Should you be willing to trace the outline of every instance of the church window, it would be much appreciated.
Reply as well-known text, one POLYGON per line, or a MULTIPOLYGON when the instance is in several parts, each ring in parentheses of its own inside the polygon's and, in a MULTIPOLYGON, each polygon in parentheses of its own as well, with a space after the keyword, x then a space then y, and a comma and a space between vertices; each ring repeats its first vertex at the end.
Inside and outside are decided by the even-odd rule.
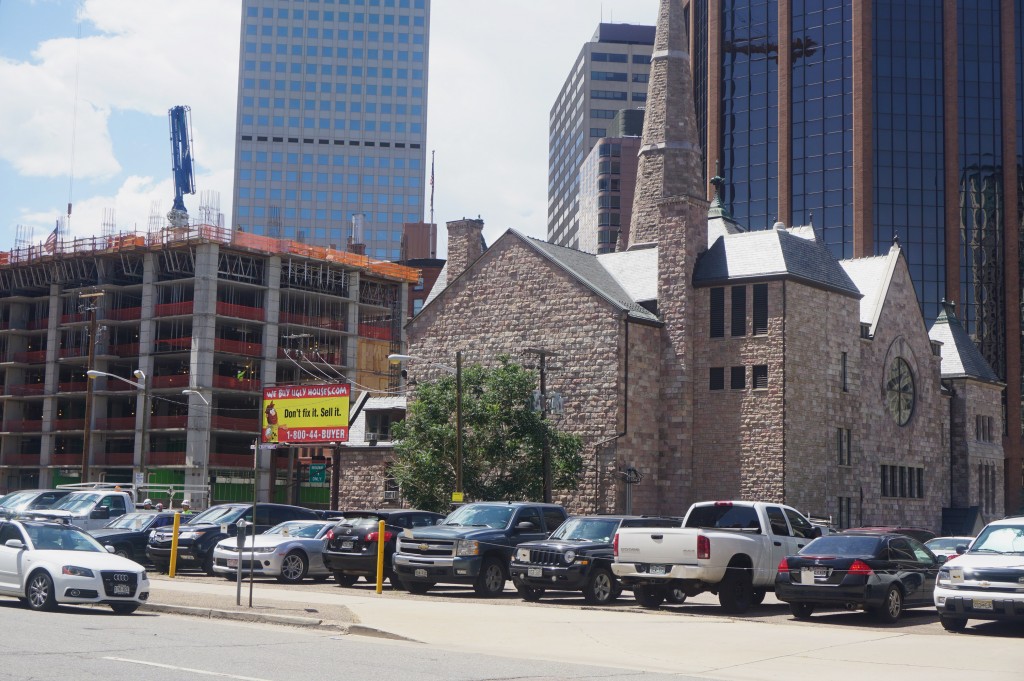
POLYGON ((730 388, 734 390, 738 390, 745 389, 746 385, 745 378, 745 366, 736 366, 731 367, 730 388))
POLYGON ((746 286, 732 286, 731 329, 731 335, 735 337, 746 335, 746 286))
POLYGON ((711 367, 709 371, 709 391, 724 390, 724 367, 711 367))
POLYGON ((753 368, 753 390, 766 390, 768 387, 768 365, 755 365, 753 368))
POLYGON ((710 288, 710 337, 715 338, 724 337, 724 300, 725 296, 723 287, 710 288))
POLYGON ((851 452, 852 442, 852 434, 850 429, 839 427, 836 433, 838 457, 838 462, 840 466, 852 466, 852 456, 851 452))
POLYGON ((993 441, 993 421, 992 416, 976 415, 976 441, 989 443, 993 441))
POLYGON ((924 498, 923 467, 916 467, 889 465, 881 465, 881 496, 892 498, 924 498))
POLYGON ((764 335, 768 333, 768 288, 767 284, 755 284, 753 287, 753 335, 764 335))
POLYGON ((848 391, 848 352, 842 352, 841 357, 841 385, 844 392, 848 391))

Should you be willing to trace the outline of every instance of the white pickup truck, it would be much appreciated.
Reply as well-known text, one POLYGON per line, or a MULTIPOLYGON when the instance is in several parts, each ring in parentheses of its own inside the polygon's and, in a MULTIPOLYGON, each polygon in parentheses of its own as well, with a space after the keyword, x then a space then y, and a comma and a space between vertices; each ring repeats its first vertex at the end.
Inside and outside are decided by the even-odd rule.
POLYGON ((88 532, 103 527, 112 519, 134 510, 134 501, 129 492, 110 490, 102 491, 76 491, 66 496, 52 508, 31 512, 34 517, 66 522, 88 532))
POLYGON ((777 566, 785 556, 794 554, 823 532, 795 509, 776 503, 738 501, 698 502, 689 508, 681 528, 620 528, 614 539, 612 571, 626 587, 632 588, 636 600, 642 607, 657 608, 668 598, 679 602, 705 591, 716 593, 723 608, 730 613, 741 613, 762 601, 767 591, 773 589, 777 566))

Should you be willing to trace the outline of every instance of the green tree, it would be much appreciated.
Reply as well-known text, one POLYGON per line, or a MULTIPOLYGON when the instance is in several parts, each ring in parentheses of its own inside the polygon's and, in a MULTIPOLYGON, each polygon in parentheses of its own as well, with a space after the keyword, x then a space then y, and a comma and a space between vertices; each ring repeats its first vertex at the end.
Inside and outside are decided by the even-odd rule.
MULTIPOLYGON (((544 420, 531 407, 531 395, 537 384, 537 374, 512 362, 508 356, 501 356, 497 367, 486 368, 478 364, 462 368, 463 437, 463 489, 466 500, 539 500, 543 498, 543 452, 546 440, 551 458, 553 489, 576 490, 583 465, 582 441, 578 436, 558 431, 550 420, 544 420)), ((456 380, 454 375, 446 375, 437 380, 416 384, 415 399, 409 403, 405 420, 392 427, 397 459, 391 470, 405 497, 416 508, 439 511, 448 509, 456 481, 456 380)))

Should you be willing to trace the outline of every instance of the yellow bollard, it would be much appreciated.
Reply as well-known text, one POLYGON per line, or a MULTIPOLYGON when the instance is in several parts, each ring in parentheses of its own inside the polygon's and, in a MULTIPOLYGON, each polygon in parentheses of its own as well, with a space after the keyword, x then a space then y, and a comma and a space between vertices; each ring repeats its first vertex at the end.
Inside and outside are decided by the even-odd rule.
POLYGON ((180 523, 180 513, 176 512, 174 516, 172 537, 171 550, 168 574, 169 578, 174 578, 176 570, 176 562, 178 546, 178 538, 180 523))
POLYGON ((376 593, 381 594, 383 589, 384 567, 385 543, 385 538, 386 524, 384 520, 380 520, 378 527, 377 573, 376 586, 376 593))

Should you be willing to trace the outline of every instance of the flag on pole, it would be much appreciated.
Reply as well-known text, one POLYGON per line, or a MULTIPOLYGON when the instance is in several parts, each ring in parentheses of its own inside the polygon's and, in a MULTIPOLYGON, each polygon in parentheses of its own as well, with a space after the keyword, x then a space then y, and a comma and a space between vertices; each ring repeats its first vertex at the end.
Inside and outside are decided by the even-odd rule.
POLYGON ((431 157, 431 171, 429 185, 430 183, 430 224, 434 223, 434 152, 432 150, 431 157))
POLYGON ((52 253, 55 252, 58 240, 58 236, 59 224, 49 235, 44 243, 44 249, 48 252, 52 253))

